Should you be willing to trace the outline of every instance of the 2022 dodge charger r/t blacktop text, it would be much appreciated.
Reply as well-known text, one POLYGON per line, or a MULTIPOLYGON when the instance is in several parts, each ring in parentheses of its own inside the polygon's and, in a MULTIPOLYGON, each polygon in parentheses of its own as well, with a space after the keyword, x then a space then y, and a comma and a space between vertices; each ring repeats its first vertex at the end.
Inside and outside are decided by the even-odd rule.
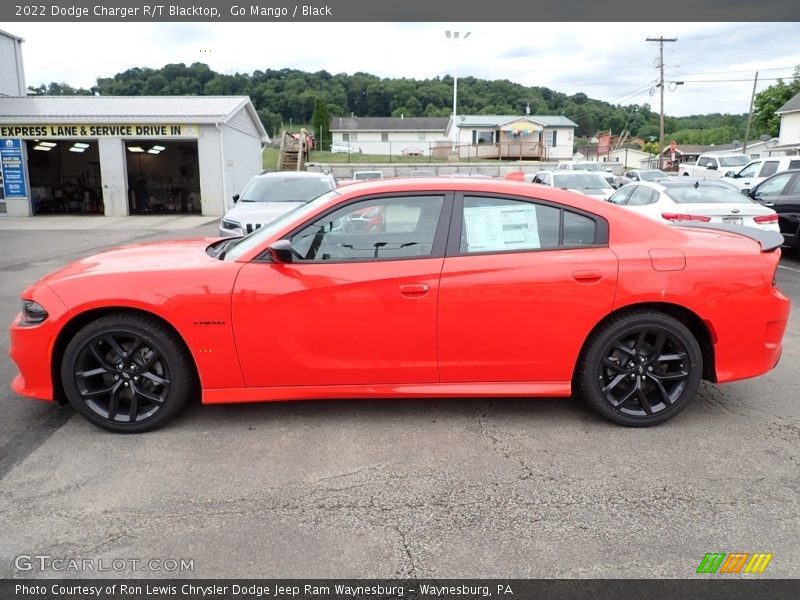
POLYGON ((791 304, 774 283, 783 237, 778 233, 725 225, 671 226, 576 193, 517 182, 455 178, 410 178, 360 183, 333 190, 243 238, 176 241, 126 246, 80 260, 46 277, 23 292, 23 310, 10 327, 12 357, 20 371, 11 385, 16 393, 44 400, 68 401, 93 424, 116 432, 140 432, 160 426, 198 392, 204 403, 367 397, 569 396, 578 391, 602 416, 624 426, 651 426, 677 415, 690 401, 702 379, 724 382, 761 375, 776 366, 791 304))

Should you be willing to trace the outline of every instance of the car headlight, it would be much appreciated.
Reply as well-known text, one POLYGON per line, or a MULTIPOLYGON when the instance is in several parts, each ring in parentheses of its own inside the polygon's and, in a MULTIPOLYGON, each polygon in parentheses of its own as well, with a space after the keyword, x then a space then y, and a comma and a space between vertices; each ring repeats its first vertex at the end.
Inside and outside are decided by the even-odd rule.
POLYGON ((227 230, 232 230, 230 231, 237 230, 242 231, 242 227, 241 223, 232 220, 222 219, 221 224, 221 228, 227 230))
POLYGON ((30 324, 37 324, 43 322, 49 316, 46 310, 42 306, 35 302, 30 300, 23 300, 22 312, 24 321, 30 324))

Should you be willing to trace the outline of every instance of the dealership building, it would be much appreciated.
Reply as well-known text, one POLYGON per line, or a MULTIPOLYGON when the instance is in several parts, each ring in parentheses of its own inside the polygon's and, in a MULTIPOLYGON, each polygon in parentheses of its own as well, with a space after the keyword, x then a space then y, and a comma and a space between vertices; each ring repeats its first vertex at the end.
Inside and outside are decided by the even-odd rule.
POLYGON ((152 96, 120 97, 98 96, 26 96, 20 49, 22 40, 0 31, 0 215, 25 216, 44 214, 75 214, 115 216, 164 213, 222 215, 250 178, 261 171, 261 150, 269 139, 248 96, 152 96))

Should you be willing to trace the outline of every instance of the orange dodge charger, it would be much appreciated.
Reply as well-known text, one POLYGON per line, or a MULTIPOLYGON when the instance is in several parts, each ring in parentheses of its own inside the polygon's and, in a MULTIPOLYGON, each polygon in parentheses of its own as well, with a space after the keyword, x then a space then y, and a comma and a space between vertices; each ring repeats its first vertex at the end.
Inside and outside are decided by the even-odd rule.
POLYGON ((650 426, 666 421, 687 406, 702 379, 724 382, 761 375, 777 365, 791 304, 774 283, 783 238, 779 233, 703 223, 671 226, 573 192, 512 181, 458 178, 409 178, 361 183, 335 189, 243 237, 164 242, 126 246, 80 260, 40 280, 22 293, 23 309, 11 326, 11 355, 20 370, 11 385, 18 394, 70 404, 93 424, 115 432, 142 432, 162 425, 199 393, 204 404, 334 398, 517 396, 581 396, 602 416, 624 426, 650 426))

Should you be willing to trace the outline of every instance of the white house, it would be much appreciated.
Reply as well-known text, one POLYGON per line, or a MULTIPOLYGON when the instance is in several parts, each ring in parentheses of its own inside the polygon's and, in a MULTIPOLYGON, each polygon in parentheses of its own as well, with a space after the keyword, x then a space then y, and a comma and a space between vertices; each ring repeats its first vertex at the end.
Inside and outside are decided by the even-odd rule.
POLYGON ((343 148, 356 153, 383 155, 396 155, 429 156, 432 148, 444 140, 444 132, 448 119, 444 117, 439 118, 429 117, 404 117, 335 117, 331 119, 330 128, 334 149, 343 148))
POLYGON ((798 93, 780 108, 776 112, 781 118, 778 148, 783 149, 789 154, 794 155, 800 153, 800 93, 798 93))
POLYGON ((599 162, 606 162, 622 166, 625 169, 631 169, 646 168, 654 156, 646 152, 633 148, 618 148, 607 154, 599 156, 599 162))
POLYGON ((456 120, 450 117, 444 136, 455 145, 460 158, 481 159, 509 158, 544 160, 549 161, 572 158, 575 123, 563 116, 521 115, 459 115, 456 120))

